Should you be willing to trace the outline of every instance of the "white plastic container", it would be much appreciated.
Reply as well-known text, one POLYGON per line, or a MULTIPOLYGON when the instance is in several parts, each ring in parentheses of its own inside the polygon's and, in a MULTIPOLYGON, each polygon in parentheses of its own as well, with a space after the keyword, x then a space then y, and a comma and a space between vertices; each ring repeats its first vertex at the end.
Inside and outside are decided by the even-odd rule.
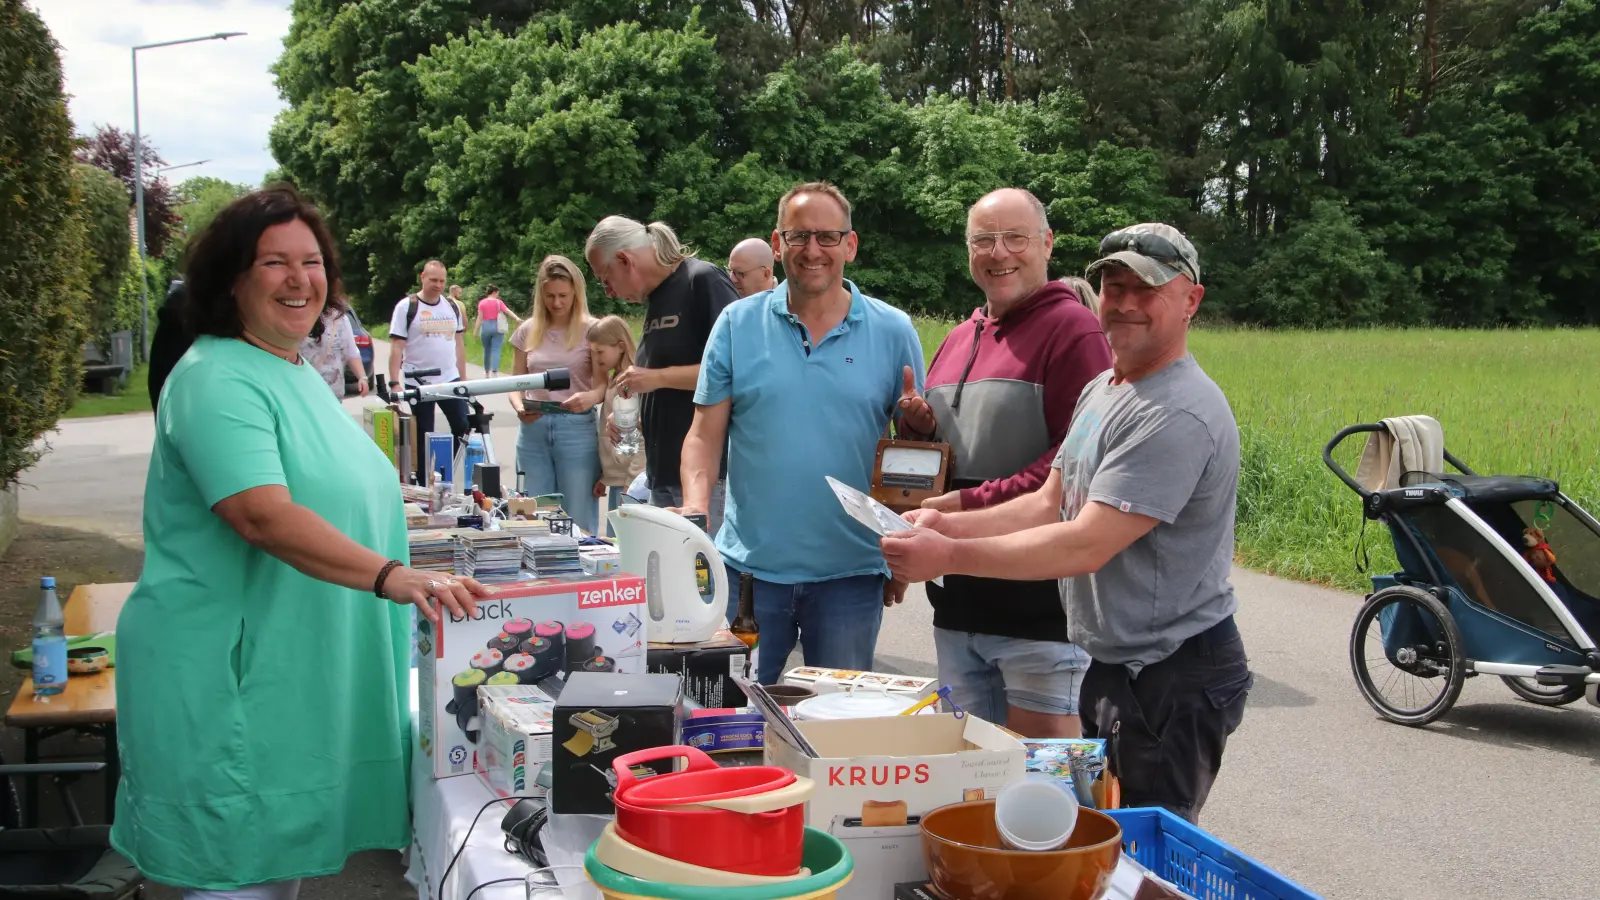
POLYGON ((1015 849, 1026 851, 1048 851, 1060 849, 1067 843, 1075 827, 1079 807, 1075 796, 1051 779, 1031 777, 1006 784, 998 794, 994 808, 996 823, 1002 842, 1015 849))
POLYGON ((857 690, 846 693, 829 693, 801 701, 793 707, 794 719, 802 721, 818 721, 896 716, 917 702, 915 698, 901 695, 892 695, 881 691, 857 690))

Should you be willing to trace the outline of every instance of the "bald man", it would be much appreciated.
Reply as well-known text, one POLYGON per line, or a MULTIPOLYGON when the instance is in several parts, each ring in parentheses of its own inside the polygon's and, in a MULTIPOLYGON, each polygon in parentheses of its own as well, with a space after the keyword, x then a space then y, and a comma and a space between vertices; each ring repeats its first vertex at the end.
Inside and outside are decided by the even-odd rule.
MULTIPOLYGON (((392 313, 390 328, 389 380, 399 388, 403 369, 439 369, 438 375, 404 379, 407 385, 446 383, 461 380, 466 376, 464 338, 467 317, 460 303, 446 297, 447 269, 440 260, 427 261, 421 272, 419 290, 398 301, 392 313)), ((436 407, 444 413, 454 438, 455 449, 458 453, 469 431, 467 403, 458 398, 411 404, 417 428, 417 470, 420 484, 429 484, 425 470, 426 440, 422 437, 434 429, 436 407)))
POLYGON ((741 298, 775 288, 777 283, 774 274, 775 258, 770 244, 762 239, 750 238, 739 243, 730 254, 728 265, 729 275, 741 298))

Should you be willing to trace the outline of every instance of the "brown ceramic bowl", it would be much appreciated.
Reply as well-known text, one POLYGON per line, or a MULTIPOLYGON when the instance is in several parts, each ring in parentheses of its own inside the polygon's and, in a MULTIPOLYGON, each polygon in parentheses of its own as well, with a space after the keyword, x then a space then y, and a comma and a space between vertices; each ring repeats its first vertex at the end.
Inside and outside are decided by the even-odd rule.
POLYGON ((1076 827, 1063 850, 1033 852, 1004 849, 994 819, 995 800, 985 800, 946 805, 923 816, 921 826, 923 854, 934 887, 949 900, 1095 900, 1105 892, 1120 857, 1122 837, 1121 825, 1103 813, 1085 808, 1079 810, 1076 827))

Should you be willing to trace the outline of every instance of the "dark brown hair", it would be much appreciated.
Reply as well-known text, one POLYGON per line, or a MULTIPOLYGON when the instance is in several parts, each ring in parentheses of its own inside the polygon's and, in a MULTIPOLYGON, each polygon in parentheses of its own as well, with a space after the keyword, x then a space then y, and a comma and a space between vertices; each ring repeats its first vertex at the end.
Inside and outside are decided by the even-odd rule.
POLYGON ((260 237, 269 227, 299 220, 312 230, 322 255, 327 287, 325 306, 309 336, 320 339, 326 322, 347 311, 336 247, 319 211, 290 185, 281 184, 248 193, 225 207, 188 248, 184 282, 187 295, 182 317, 189 336, 209 335, 232 338, 242 336, 243 328, 233 291, 238 278, 253 266, 260 237))

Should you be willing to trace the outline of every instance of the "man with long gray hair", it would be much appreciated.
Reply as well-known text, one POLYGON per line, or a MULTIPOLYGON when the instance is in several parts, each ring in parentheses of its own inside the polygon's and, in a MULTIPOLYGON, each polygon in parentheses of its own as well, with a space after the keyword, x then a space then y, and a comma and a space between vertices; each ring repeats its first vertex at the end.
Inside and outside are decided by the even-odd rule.
MULTIPOLYGON (((640 395, 647 478, 653 506, 680 507, 684 503, 680 472, 682 445, 694 418, 693 396, 706 343, 719 314, 739 297, 725 271, 694 257, 665 222, 642 223, 622 216, 609 216, 597 223, 585 245, 585 259, 610 296, 646 306, 646 319, 635 363, 617 379, 620 389, 640 395)), ((716 485, 707 510, 709 530, 714 535, 721 525, 726 461, 724 445, 716 485)))

